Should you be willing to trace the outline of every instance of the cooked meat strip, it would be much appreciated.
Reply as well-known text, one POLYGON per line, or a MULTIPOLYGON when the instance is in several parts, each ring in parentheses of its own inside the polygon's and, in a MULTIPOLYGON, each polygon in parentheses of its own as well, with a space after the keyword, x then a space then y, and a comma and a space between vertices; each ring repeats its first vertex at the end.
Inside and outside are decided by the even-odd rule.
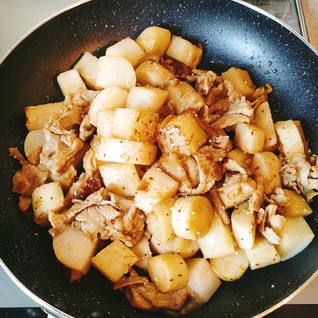
POLYGON ((175 290, 168 292, 162 292, 157 289, 153 283, 149 281, 146 277, 140 276, 133 270, 131 270, 128 276, 123 276, 119 281, 114 284, 114 290, 120 290, 124 294, 130 303, 133 307, 148 311, 171 311, 176 312, 180 311, 186 302, 189 295, 189 291, 186 287, 181 289, 175 290))

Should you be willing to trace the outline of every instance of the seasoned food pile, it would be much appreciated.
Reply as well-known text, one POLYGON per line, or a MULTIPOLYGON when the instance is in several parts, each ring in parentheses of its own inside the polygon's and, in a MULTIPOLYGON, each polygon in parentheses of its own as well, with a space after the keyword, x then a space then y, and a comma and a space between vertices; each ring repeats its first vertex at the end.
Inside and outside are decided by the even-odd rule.
POLYGON ((208 301, 223 281, 233 281, 240 278, 247 270, 256 270, 291 258, 308 246, 315 235, 304 218, 313 212, 308 204, 318 192, 318 169, 317 156, 311 153, 299 121, 292 119, 274 122, 268 100, 272 88, 270 84, 256 87, 247 71, 233 66, 221 74, 198 68, 204 51, 200 44, 194 44, 162 27, 149 26, 136 39, 126 38, 108 47, 104 56, 97 57, 86 51, 79 59, 73 68, 58 75, 57 81, 65 99, 59 102, 25 107, 27 133, 23 152, 11 147, 9 153, 21 163, 21 169, 13 176, 13 191, 19 194, 19 208, 39 225, 48 228, 56 257, 68 269, 70 281, 80 280, 93 267, 100 271, 113 285, 125 295, 132 306, 146 311, 162 311, 172 316, 178 316, 194 310, 208 301))

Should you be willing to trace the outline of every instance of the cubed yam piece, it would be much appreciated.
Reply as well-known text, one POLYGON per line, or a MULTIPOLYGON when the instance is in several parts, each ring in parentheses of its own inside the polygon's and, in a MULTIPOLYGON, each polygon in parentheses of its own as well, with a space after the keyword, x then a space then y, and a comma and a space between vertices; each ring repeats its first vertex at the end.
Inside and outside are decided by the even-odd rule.
POLYGON ((266 240, 266 238, 260 235, 256 235, 254 246, 250 249, 245 249, 245 252, 247 257, 249 261, 249 266, 251 270, 253 270, 261 268, 278 263, 281 259, 277 249, 270 243, 266 240))
POLYGON ((106 188, 110 191, 123 196, 130 197, 134 196, 136 192, 140 182, 140 178, 137 170, 134 164, 126 163, 121 163, 111 162, 109 163, 104 163, 99 166, 99 170, 104 184, 106 188))
POLYGON ((114 110, 120 107, 125 107, 128 95, 127 91, 122 88, 115 86, 111 86, 113 87, 108 87, 100 91, 97 96, 93 99, 88 112, 88 116, 91 124, 96 127, 97 125, 100 110, 101 111, 107 111, 114 110))
POLYGON ((161 152, 173 152, 180 155, 190 155, 196 152, 207 140, 207 135, 205 132, 193 116, 193 115, 189 113, 185 113, 177 116, 173 115, 168 116, 158 125, 157 142, 161 152))
POLYGON ((124 108, 117 108, 114 112, 114 119, 113 123, 112 132, 113 137, 118 138, 138 141, 143 142, 147 142, 154 143, 158 125, 159 119, 159 114, 148 110, 143 110, 124 108))
POLYGON ((187 285, 188 279, 188 268, 185 261, 179 254, 175 253, 168 253, 164 254, 151 257, 148 261, 148 269, 151 280, 158 289, 162 292, 167 292, 183 288, 187 285))
POLYGON ((138 65, 136 69, 136 73, 137 83, 142 86, 146 86, 148 85, 154 87, 160 88, 160 87, 174 79, 175 79, 175 75, 170 71, 160 64, 154 61, 150 60, 147 60, 138 65))
POLYGON ((57 77, 57 82, 64 96, 68 96, 68 95, 81 92, 87 90, 86 86, 83 80, 76 69, 71 69, 60 73, 57 77))
POLYGON ((51 183, 46 183, 34 189, 32 193, 32 201, 33 215, 34 221, 38 224, 42 226, 49 226, 50 224, 48 220, 48 212, 57 212, 63 207, 64 203, 64 195, 61 184, 58 182, 49 182, 51 183))
POLYGON ((292 190, 287 189, 283 189, 284 193, 288 200, 288 201, 287 205, 280 208, 280 214, 281 214, 286 217, 301 216, 305 217, 311 214, 313 211, 312 209, 306 200, 304 196, 292 190))
POLYGON ((115 240, 108 245, 94 256, 91 260, 92 265, 98 270, 113 283, 117 281, 125 274, 129 271, 129 270, 139 259, 134 252, 123 243, 119 240, 115 240))
POLYGON ((108 137, 112 137, 112 132, 114 117, 115 113, 114 110, 100 110, 99 112, 98 110, 97 123, 97 127, 96 132, 98 136, 108 137))
POLYGON ((295 154, 306 154, 304 140, 298 128, 299 126, 294 122, 296 121, 289 119, 291 120, 279 121, 275 122, 275 128, 277 133, 280 146, 280 149, 284 156, 288 159, 292 158, 295 154))
POLYGON ((192 293, 194 293, 197 302, 202 304, 208 302, 211 297, 220 286, 221 285, 221 281, 214 271, 209 263, 209 261, 203 258, 192 258, 185 261, 188 267, 188 271, 189 279, 187 284, 192 293))
POLYGON ((248 268, 249 267, 249 263, 248 259, 244 250, 239 248, 236 248, 235 252, 231 254, 221 257, 210 259, 210 263, 214 271, 220 279, 230 282, 241 278, 248 268))
POLYGON ((63 102, 49 103, 45 104, 41 104, 33 106, 26 106, 24 110, 25 110, 26 124, 28 131, 35 130, 41 130, 44 128, 49 126, 52 122, 60 117, 64 112, 66 108, 64 101, 63 102))
POLYGON ((199 241, 186 239, 176 236, 171 237, 168 241, 164 242, 159 241, 156 236, 152 236, 150 240, 150 243, 152 251, 157 254, 165 254, 169 252, 171 252, 178 253, 183 259, 187 259, 193 257, 199 252, 200 248, 198 242, 199 241))
POLYGON ((244 70, 236 67, 232 67, 226 71, 221 75, 224 80, 226 80, 230 81, 232 85, 233 85, 235 90, 243 96, 247 96, 248 97, 252 96, 256 88, 247 70, 244 70))
POLYGON ((189 41, 180 36, 172 35, 172 37, 169 45, 166 52, 166 55, 178 61, 183 63, 191 68, 195 68, 201 61, 203 52, 202 47, 197 46, 193 44, 189 41))
POLYGON ((238 247, 242 249, 251 249, 254 245, 256 233, 256 217, 254 211, 250 211, 248 202, 243 202, 234 208, 231 214, 231 224, 232 228, 233 236, 238 247))
POLYGON ((201 94, 196 91, 193 86, 188 83, 184 81, 180 81, 178 82, 173 82, 168 86, 167 93, 168 91, 167 103, 172 106, 176 114, 178 115, 184 112, 185 110, 190 109, 195 111, 199 111, 205 104, 205 102, 201 94))
POLYGON ((171 33, 168 29, 157 26, 149 26, 140 33, 136 39, 136 43, 140 46, 147 55, 155 55, 162 56, 165 54, 166 50, 170 43, 171 33))
POLYGON ((263 150, 266 151, 271 151, 276 150, 278 145, 278 141, 274 124, 270 107, 268 102, 266 101, 260 105, 255 109, 254 116, 255 126, 259 127, 263 129, 265 133, 265 137, 263 150))
POLYGON ((236 145, 244 152, 251 154, 255 154, 255 153, 263 151, 264 144, 265 138, 265 133, 263 129, 254 125, 246 123, 238 123, 235 128, 235 137, 234 137, 236 145))
POLYGON ((235 148, 229 152, 225 157, 236 162, 236 164, 247 172, 250 170, 251 163, 253 158, 253 155, 244 152, 239 148, 235 148))
POLYGON ((64 192, 66 193, 72 184, 75 180, 76 174, 76 170, 74 165, 72 165, 67 172, 62 174, 54 173, 50 171, 48 171, 48 176, 47 180, 52 182, 56 182, 60 183, 64 192))
POLYGON ((204 258, 212 258, 225 256, 234 253, 235 249, 234 241, 230 226, 224 224, 220 216, 214 211, 213 218, 210 228, 207 234, 202 238, 198 239, 199 246, 204 258))
POLYGON ((166 100, 168 93, 167 91, 156 87, 148 86, 137 86, 130 89, 127 99, 126 107, 132 109, 146 110, 156 112, 162 107, 166 100))
POLYGON ((148 261, 152 256, 152 252, 150 248, 150 244, 149 239, 148 237, 144 235, 131 249, 135 254, 138 258, 138 260, 134 265, 148 272, 148 261))
POLYGON ((176 194, 178 187, 178 182, 159 169, 155 167, 150 167, 143 176, 137 190, 135 197, 135 203, 138 208, 142 210, 148 214, 152 211, 154 205, 161 201, 170 197, 172 197, 176 194))
POLYGON ((101 161, 112 162, 118 162, 135 164, 142 165, 151 165, 155 161, 157 153, 157 146, 153 144, 145 142, 134 141, 123 139, 113 138, 109 138, 101 136, 95 136, 94 141, 94 147, 96 159, 101 161))
POLYGON ((286 217, 286 222, 282 230, 278 234, 281 238, 281 243, 275 247, 280 255, 281 261, 284 261, 291 258, 296 255, 302 251, 310 244, 313 239, 315 235, 306 221, 303 216, 297 216, 293 217, 286 217))
POLYGON ((96 84, 98 67, 98 58, 89 52, 85 52, 74 66, 73 68, 78 71, 80 75, 84 80, 86 84, 89 88, 97 90, 100 89, 96 84))
POLYGON ((103 88, 115 86, 130 91, 128 90, 136 85, 136 76, 135 71, 131 63, 126 59, 122 57, 114 56, 102 56, 99 58, 98 65, 97 79, 96 82, 97 86, 103 88))
POLYGON ((264 152, 259 152, 254 155, 251 166, 254 171, 254 175, 262 180, 264 188, 265 194, 269 194, 273 192, 276 187, 282 187, 282 179, 280 174, 280 170, 282 165, 281 160, 277 157, 275 153, 267 151, 262 151, 264 152))
POLYGON ((42 148, 46 141, 45 136, 45 134, 43 130, 30 130, 24 140, 24 152, 26 157, 31 164, 37 165, 39 162, 39 155, 42 149, 42 148))
POLYGON ((174 237, 175 233, 174 233, 171 221, 171 208, 175 202, 175 198, 168 198, 161 201, 154 205, 151 211, 147 217, 147 228, 151 233, 159 242, 164 243, 173 237, 174 237))
POLYGON ((211 226, 211 222, 213 221, 213 210, 211 205, 209 201, 206 197, 197 195, 192 195, 194 196, 181 197, 176 200, 171 208, 171 219, 172 227, 176 235, 183 238, 192 240, 196 240, 205 236, 208 232, 211 226))
POLYGON ((86 233, 69 225, 67 225, 64 230, 57 235, 53 235, 53 248, 55 255, 59 262, 69 269, 77 271, 84 275, 87 274, 91 264, 91 259, 96 251, 97 245, 97 239, 86 233))
POLYGON ((145 55, 145 53, 142 49, 137 43, 136 41, 128 37, 127 37, 108 47, 105 54, 107 56, 113 56, 122 57, 129 61, 132 65, 132 66, 136 66, 139 62, 145 55))
POLYGON ((308 142, 306 138, 305 134, 303 130, 301 122, 298 120, 294 120, 294 122, 297 127, 301 138, 303 142, 304 147, 304 151, 307 158, 307 160, 309 160, 311 155, 311 150, 309 148, 308 142))

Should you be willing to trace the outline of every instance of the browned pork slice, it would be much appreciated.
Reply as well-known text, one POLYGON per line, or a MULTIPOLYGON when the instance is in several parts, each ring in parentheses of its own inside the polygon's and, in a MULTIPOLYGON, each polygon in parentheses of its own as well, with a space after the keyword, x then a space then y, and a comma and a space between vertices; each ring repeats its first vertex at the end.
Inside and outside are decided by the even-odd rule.
POLYGON ((135 271, 132 268, 127 275, 122 276, 122 278, 114 284, 114 289, 119 290, 123 293, 131 305, 132 307, 153 312, 158 311, 165 312, 168 316, 176 317, 187 314, 202 305, 191 292, 187 287, 167 292, 162 292, 157 289, 153 283, 149 281, 147 277, 141 276, 135 271))
POLYGON ((99 237, 103 240, 114 240, 118 239, 125 243, 130 248, 139 241, 143 235, 146 217, 143 212, 135 207, 134 201, 110 192, 104 188, 101 189, 91 194, 84 200, 74 200, 73 206, 68 210, 61 214, 50 214, 50 221, 53 228, 50 232, 63 231, 66 225, 69 224, 95 237, 99 237))

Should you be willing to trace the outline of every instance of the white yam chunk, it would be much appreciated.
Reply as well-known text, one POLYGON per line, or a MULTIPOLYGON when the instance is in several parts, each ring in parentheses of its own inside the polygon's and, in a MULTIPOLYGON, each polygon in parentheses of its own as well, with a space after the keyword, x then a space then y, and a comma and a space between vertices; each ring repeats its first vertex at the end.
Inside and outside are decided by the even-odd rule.
POLYGON ((177 36, 173 35, 171 39, 169 47, 167 48, 166 55, 178 61, 183 63, 192 68, 195 68, 200 62, 202 58, 202 48, 199 47, 193 44, 189 41, 179 36, 177 36))
POLYGON ((287 204, 282 207, 281 206, 280 212, 283 216, 288 217, 301 216, 305 217, 314 212, 303 195, 292 190, 287 189, 283 189, 284 193, 288 200, 287 204))
POLYGON ((245 249, 250 249, 254 246, 256 231, 256 218, 254 212, 250 211, 248 202, 244 202, 233 209, 231 216, 231 223, 233 235, 236 243, 240 248, 245 249))
POLYGON ((255 125, 263 129, 265 133, 265 137, 263 150, 266 151, 272 151, 276 149, 278 144, 278 141, 274 124, 270 107, 268 102, 266 101, 260 105, 255 109, 254 116, 255 125))
POLYGON ((162 106, 165 103, 168 93, 167 91, 159 88, 148 86, 137 86, 130 89, 127 99, 126 107, 132 109, 147 110, 157 112, 162 106))
POLYGON ((25 110, 26 124, 28 131, 35 130, 41 130, 46 127, 48 127, 51 123, 62 115, 66 109, 66 105, 63 100, 63 102, 59 102, 42 104, 30 106, 27 106, 23 109, 25 110))
POLYGON ((234 242, 230 226, 224 224, 221 218, 218 214, 214 213, 210 228, 207 234, 202 238, 198 239, 199 245, 204 258, 212 258, 225 256, 234 253, 235 249, 234 242))
POLYGON ((253 157, 253 155, 246 153, 245 153, 239 148, 235 148, 229 152, 225 157, 231 161, 235 162, 235 163, 238 167, 237 166, 236 171, 243 173, 241 174, 245 174, 249 171, 251 162, 253 157))
POLYGON ((137 262, 139 258, 135 254, 135 253, 119 240, 115 240, 107 246, 94 256, 91 260, 92 265, 98 270, 113 283, 119 280, 123 275, 127 273, 130 268, 137 262))
POLYGON ((84 275, 88 272, 91 264, 91 259, 96 251, 97 245, 97 239, 92 239, 91 235, 89 235, 82 231, 74 228, 68 225, 62 232, 57 235, 53 237, 53 247, 55 255, 60 262, 66 267, 70 269, 78 271, 84 275))
POLYGON ((88 114, 90 123, 96 127, 97 125, 99 112, 107 110, 113 110, 119 107, 125 107, 126 102, 128 94, 126 90, 116 86, 108 87, 99 92, 92 102, 89 109, 88 114))
POLYGON ((115 193, 128 197, 134 196, 136 192, 138 186, 140 182, 140 178, 137 170, 134 164, 126 163, 120 163, 113 162, 109 163, 105 163, 99 166, 99 170, 106 188, 115 193))
POLYGON ((153 55, 163 56, 169 44, 170 44, 171 32, 167 29, 161 27, 155 26, 150 26, 143 30, 141 34, 136 38, 136 43, 143 49, 146 54, 150 55, 155 54, 153 55))
POLYGON ((33 130, 29 131, 24 141, 24 151, 25 155, 30 163, 35 163, 35 166, 36 165, 38 161, 34 162, 35 159, 39 159, 39 154, 42 148, 46 141, 44 131, 42 130, 33 130))
POLYGON ((184 260, 179 254, 175 253, 168 253, 166 254, 154 256, 148 260, 148 269, 151 280, 158 289, 162 292, 166 292, 179 289, 185 287, 188 281, 188 268, 184 260))
POLYGON ((117 108, 114 112, 114 118, 112 132, 113 137, 118 138, 138 141, 143 142, 147 142, 154 143, 155 139, 155 134, 157 131, 157 127, 159 120, 159 114, 148 110, 143 110, 124 108, 117 108))
POLYGON ((152 211, 148 214, 147 219, 147 229, 151 232, 152 236, 156 238, 158 242, 165 243, 170 239, 174 237, 174 233, 171 222, 171 208, 175 202, 175 198, 169 198, 159 202, 153 206, 152 211))
POLYGON ((160 64, 154 61, 150 60, 147 60, 143 62, 136 68, 136 73, 137 83, 143 86, 149 85, 150 86, 159 88, 170 81, 171 80, 175 78, 175 75, 163 66, 160 64))
POLYGON ((70 187, 74 181, 76 174, 76 170, 74 166, 73 165, 63 174, 59 174, 61 175, 51 173, 50 171, 48 174, 48 180, 51 180, 52 182, 56 182, 60 183, 61 187, 62 187, 63 191, 67 191, 70 187))
POLYGON ((247 257, 245 251, 239 248, 237 248, 234 253, 221 257, 210 259, 210 263, 214 271, 218 276, 221 279, 225 281, 233 281, 241 278, 246 271, 249 266, 249 262, 247 257))
POLYGON ((250 77, 248 71, 237 67, 231 67, 221 75, 224 80, 230 81, 233 86, 234 86, 235 91, 239 93, 243 96, 251 96, 254 92, 256 88, 253 82, 250 77))
POLYGON ((103 56, 99 58, 97 77, 97 81, 96 82, 98 86, 103 88, 115 86, 119 87, 128 91, 136 85, 136 76, 135 71, 131 63, 126 59, 122 57, 112 56, 103 56))
POLYGON ((311 150, 309 148, 308 141, 303 130, 302 123, 300 120, 294 120, 294 122, 298 129, 298 131, 303 142, 304 147, 304 151, 307 158, 309 159, 309 158, 311 154, 311 150))
POLYGON ((203 258, 192 258, 185 261, 188 267, 189 279, 187 284, 191 291, 195 296, 198 302, 203 303, 201 304, 208 302, 209 300, 221 284, 221 280, 219 278, 215 273, 207 260, 203 258))
POLYGON ((108 56, 113 56, 122 57, 129 61, 132 65, 133 66, 137 65, 140 60, 145 56, 145 52, 142 49, 137 43, 136 41, 128 37, 127 37, 107 48, 106 51, 105 55, 108 56))
POLYGON ((235 132, 235 141, 237 146, 245 152, 250 154, 254 154, 263 150, 265 138, 265 133, 263 129, 254 125, 246 123, 239 123, 236 125, 235 132))
POLYGON ((76 69, 72 69, 64 72, 61 72, 57 77, 57 81, 60 88, 64 96, 66 96, 72 94, 81 92, 87 90, 86 86, 84 82, 76 69))
POLYGON ((286 120, 284 121, 279 121, 275 122, 275 127, 278 137, 282 153, 288 158, 292 157, 296 154, 305 154, 305 146, 304 141, 301 134, 295 121, 291 120, 286 120))
POLYGON ((282 187, 282 181, 280 173, 281 166, 282 164, 280 159, 272 152, 266 151, 262 151, 264 152, 259 152, 254 155, 251 166, 254 171, 254 175, 258 178, 262 178, 265 194, 271 194, 276 187, 282 187))
POLYGON ((78 71, 80 75, 84 80, 88 87, 89 87, 96 90, 101 88, 99 88, 96 83, 98 67, 98 58, 90 53, 89 52, 85 52, 80 59, 75 65, 73 68, 78 71))
POLYGON ((178 253, 183 259, 187 259, 196 255, 200 249, 198 242, 196 240, 192 240, 186 239, 176 236, 174 236, 167 241, 166 242, 162 242, 157 239, 157 237, 153 236, 152 236, 150 240, 150 243, 152 251, 157 254, 165 254, 169 252, 171 252, 178 253))
POLYGON ((98 110, 97 123, 97 127, 96 132, 98 136, 108 137, 112 137, 112 132, 114 117, 115 113, 114 110, 100 110, 99 112, 98 110))
POLYGON ((137 190, 135 197, 135 203, 138 208, 142 210, 148 214, 152 211, 154 205, 163 200, 173 196, 176 194, 178 187, 178 182, 160 170, 154 167, 149 168, 142 178, 137 190))
POLYGON ((293 217, 287 217, 286 222, 283 228, 279 233, 281 240, 280 244, 275 247, 280 255, 282 262, 296 255, 306 248, 310 244, 314 237, 314 234, 310 227, 306 221, 303 216, 297 216, 293 217))
POLYGON ((135 254, 138 258, 138 261, 134 264, 138 267, 146 271, 148 271, 148 261, 152 256, 152 252, 150 248, 150 243, 148 237, 144 235, 131 249, 135 254))
POLYGON ((177 199, 171 209, 171 223, 174 231, 176 235, 183 238, 192 240, 196 240, 205 236, 209 230, 213 219, 213 211, 211 205, 209 201, 206 197, 200 196, 190 196, 186 197, 181 197, 177 199))
POLYGON ((142 165, 150 165, 156 160, 157 149, 156 145, 144 142, 133 141, 122 139, 112 138, 108 138, 100 136, 95 136, 94 140, 95 146, 95 151, 96 159, 99 160, 109 162, 118 162, 135 164, 142 165))
POLYGON ((260 235, 258 235, 255 240, 255 242, 253 248, 249 249, 245 249, 245 252, 247 257, 249 261, 249 266, 251 270, 253 270, 257 269, 278 263, 281 259, 279 254, 275 247, 270 243, 266 240, 266 238, 260 235))
POLYGON ((40 225, 45 226, 49 225, 48 218, 48 212, 57 212, 63 207, 64 201, 64 195, 60 182, 51 182, 42 185, 33 190, 32 197, 32 204, 34 215, 34 219, 36 223, 40 225))

